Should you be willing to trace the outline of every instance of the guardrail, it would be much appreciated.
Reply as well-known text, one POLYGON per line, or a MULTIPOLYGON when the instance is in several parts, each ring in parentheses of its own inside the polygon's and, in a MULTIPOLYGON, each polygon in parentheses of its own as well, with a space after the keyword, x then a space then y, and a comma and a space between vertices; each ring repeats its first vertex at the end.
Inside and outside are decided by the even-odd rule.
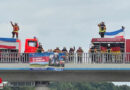
POLYGON ((6 86, 13 87, 35 87, 35 83, 37 82, 29 81, 24 82, 23 81, 19 82, 8 82, 6 86))
POLYGON ((67 58, 69 59, 66 59, 66 63, 80 63, 89 64, 92 63, 90 64, 97 63, 130 63, 130 53, 86 53, 80 54, 80 55, 76 53, 77 54, 69 55, 67 58))
POLYGON ((23 53, 0 53, 0 63, 29 63, 29 54, 23 53))
MULTIPOLYGON (((80 54, 76 53, 72 54, 73 53, 66 55, 64 59, 66 63, 81 63, 86 64, 101 63, 130 63, 130 53, 86 53, 80 54)), ((0 63, 29 63, 29 54, 23 53, 0 53, 0 63)))

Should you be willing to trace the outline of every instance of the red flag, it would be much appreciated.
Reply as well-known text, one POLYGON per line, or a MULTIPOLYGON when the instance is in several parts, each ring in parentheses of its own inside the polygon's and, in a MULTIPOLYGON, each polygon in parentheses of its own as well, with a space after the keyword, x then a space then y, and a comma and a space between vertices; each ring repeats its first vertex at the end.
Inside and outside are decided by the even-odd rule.
POLYGON ((112 49, 111 47, 112 51, 120 51, 120 47, 112 47, 112 49))
POLYGON ((101 46, 101 51, 106 52, 107 48, 108 47, 105 47, 101 46))

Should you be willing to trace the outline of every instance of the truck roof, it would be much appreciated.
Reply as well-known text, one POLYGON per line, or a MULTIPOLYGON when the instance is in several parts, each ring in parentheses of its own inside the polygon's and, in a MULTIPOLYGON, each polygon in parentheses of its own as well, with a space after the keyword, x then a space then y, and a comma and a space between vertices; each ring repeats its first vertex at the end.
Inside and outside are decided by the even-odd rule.
POLYGON ((125 42, 125 38, 92 38, 91 42, 94 43, 98 42, 102 43, 107 42, 125 42))

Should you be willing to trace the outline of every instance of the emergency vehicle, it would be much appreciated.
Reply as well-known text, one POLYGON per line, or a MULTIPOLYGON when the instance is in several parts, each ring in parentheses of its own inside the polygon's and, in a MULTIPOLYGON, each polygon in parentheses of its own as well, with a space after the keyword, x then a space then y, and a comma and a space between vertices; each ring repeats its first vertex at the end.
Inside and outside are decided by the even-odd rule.
MULTIPOLYGON (((21 41, 14 38, 0 38, 0 52, 14 52, 21 53, 21 41)), ((25 48, 24 52, 27 53, 35 53, 36 52, 39 45, 38 42, 37 38, 33 38, 31 39, 26 39, 25 42, 25 48)))
MULTIPOLYGON (((130 53, 130 39, 120 38, 92 38, 90 48, 90 52, 92 48, 93 49, 96 49, 96 53, 98 53, 102 54, 107 53, 108 56, 106 57, 110 58, 110 54, 111 56, 114 55, 112 56, 116 55, 119 55, 120 54, 123 62, 123 60, 130 61, 130 55, 127 53, 130 53), (126 53, 125 56, 122 54, 126 53)), ((101 58, 101 55, 100 56, 101 58)))
POLYGON ((115 52, 117 50, 118 52, 118 50, 122 52, 126 52, 126 53, 130 52, 130 39, 120 38, 92 38, 91 43, 93 45, 100 51, 105 50, 103 49, 107 49, 107 47, 109 47, 113 49, 115 52))

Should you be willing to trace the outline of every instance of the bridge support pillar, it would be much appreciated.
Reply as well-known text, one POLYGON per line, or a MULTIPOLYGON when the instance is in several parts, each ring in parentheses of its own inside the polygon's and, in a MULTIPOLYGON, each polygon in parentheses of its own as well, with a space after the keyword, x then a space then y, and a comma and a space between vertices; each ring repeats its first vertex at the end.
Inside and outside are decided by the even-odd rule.
POLYGON ((48 81, 36 81, 35 84, 35 90, 51 90, 48 88, 49 82, 48 81))

